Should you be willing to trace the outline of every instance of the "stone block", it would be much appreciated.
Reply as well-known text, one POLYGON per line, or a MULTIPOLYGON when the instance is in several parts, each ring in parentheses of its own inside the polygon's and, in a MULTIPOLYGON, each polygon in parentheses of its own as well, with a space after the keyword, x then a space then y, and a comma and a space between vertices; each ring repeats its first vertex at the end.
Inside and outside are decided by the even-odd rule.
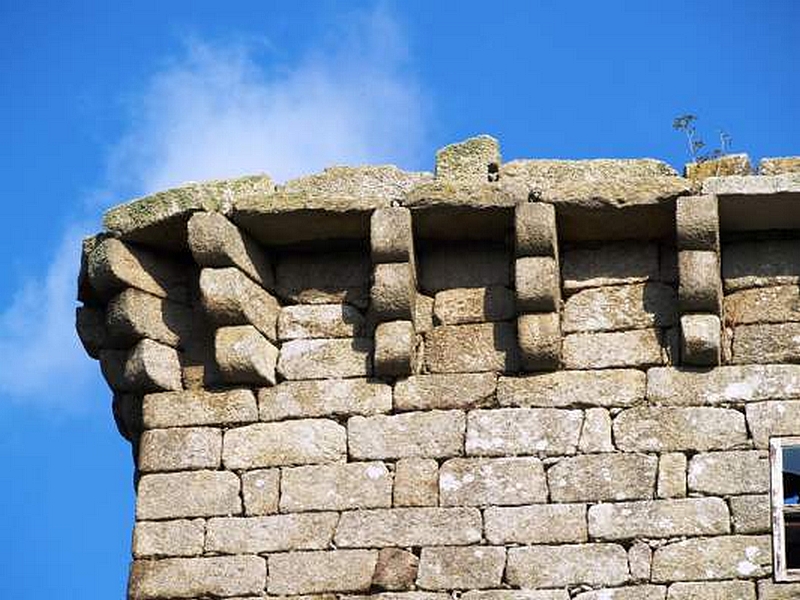
POLYGON ((115 394, 112 401, 112 414, 118 431, 123 438, 133 443, 138 443, 139 437, 143 429, 142 408, 142 397, 132 394, 115 394))
POLYGON ((697 180, 701 180, 712 177, 722 177, 738 175, 750 175, 752 171, 749 158, 746 154, 729 154, 717 158, 689 163, 685 165, 685 176, 690 179, 697 180))
POLYGON ((394 475, 393 506, 417 507, 424 506, 436 506, 438 502, 438 483, 439 477, 438 464, 435 459, 417 458, 404 458, 396 461, 394 475))
POLYGON ((442 463, 439 473, 439 501, 442 506, 469 506, 514 505, 547 502, 547 485, 542 462, 535 458, 454 458, 442 463))
POLYGON ((205 523, 203 519, 195 519, 191 520, 157 521, 137 521, 133 534, 132 551, 134 558, 147 558, 163 556, 196 556, 202 554, 205 534, 205 523))
POLYGON ((378 552, 374 550, 334 550, 313 552, 295 552, 269 555, 268 560, 269 579, 267 588, 268 594, 279 595, 312 594, 326 592, 340 592, 365 591, 370 588, 376 565, 378 552))
POLYGON ((719 238, 719 219, 717 198, 713 195, 703 195, 699 196, 686 196, 676 199, 676 242, 679 250, 691 250, 719 252, 720 245, 719 238))
POLYGON ((321 419, 300 419, 276 423, 258 423, 227 430, 224 435, 223 446, 223 463, 227 469, 253 469, 265 467, 282 466, 335 462, 342 460, 346 454, 346 428, 331 420, 321 419))
POLYGON ((615 544, 590 543, 590 544, 550 546, 545 545, 514 548, 509 548, 506 570, 506 581, 511 585, 525 588, 558 587, 581 585, 599 586, 604 585, 619 585, 630 580, 626 553, 623 547, 615 544))
POLYGON ((272 342, 277 340, 276 323, 281 309, 276 299, 270 294, 236 268, 226 268, 216 269, 206 268, 201 271, 199 282, 201 301, 206 316, 209 322, 217 326, 234 325, 252 325, 272 342))
POLYGON ((743 534, 751 534, 770 533, 771 524, 770 497, 766 495, 759 495, 737 496, 729 498, 733 529, 734 533, 743 534))
POLYGON ((371 261, 364 250, 360 248, 355 250, 331 250, 323 252, 289 252, 279 257, 276 266, 276 291, 279 297, 290 300, 295 303, 311 304, 347 303, 364 310, 369 304, 369 285, 372 269, 371 261))
POLYGON ((560 277, 558 264, 553 257, 524 257, 516 259, 515 264, 516 307, 519 312, 545 312, 558 311, 560 307, 560 277))
POLYGON ((653 407, 638 407, 625 410, 614 419, 613 429, 614 437, 617 447, 625 452, 657 452, 725 450, 746 446, 748 439, 743 416, 740 412, 732 409, 700 407, 653 407))
POLYGON ((720 319, 717 315, 709 314, 682 315, 680 322, 681 326, 681 337, 682 343, 681 352, 682 362, 687 365, 702 366, 718 366, 721 361, 721 326, 720 319))
POLYGON ((431 373, 461 373, 495 371, 516 371, 518 366, 518 357, 515 327, 509 322, 435 327, 426 337, 425 362, 431 373))
POLYGON ((566 589, 556 590, 529 590, 497 589, 499 590, 471 590, 463 593, 462 598, 465 600, 569 600, 569 594, 566 589))
POLYGON ((662 453, 659 458, 657 488, 657 496, 660 498, 681 498, 686 496, 687 490, 687 459, 685 454, 681 453, 662 453))
POLYGON ((515 220, 514 224, 515 238, 515 249, 517 257, 530 256, 544 256, 557 257, 557 249, 558 245, 555 209, 553 205, 539 202, 528 202, 519 204, 515 208, 515 220))
POLYGON ((731 451, 727 452, 699 453, 692 457, 688 469, 688 486, 690 492, 698 492, 708 495, 732 495, 768 492, 770 484, 769 479, 770 470, 768 454, 764 451, 731 451))
POLYGON ((569 334, 564 337, 562 349, 564 366, 568 369, 597 369, 627 367, 644 367, 662 365, 666 363, 666 353, 660 332, 656 329, 642 329, 618 332, 569 334))
POLYGON ((795 284, 778 286, 754 288, 739 291, 726 295, 724 299, 724 311, 726 323, 733 325, 745 325, 759 323, 773 323, 796 322, 800 321, 800 289, 795 284))
POLYGON ((241 475, 242 487, 242 496, 244 504, 244 514, 250 516, 272 514, 278 512, 280 469, 260 469, 246 472, 241 475))
POLYGON ((277 370, 287 380, 315 379, 335 379, 353 377, 369 377, 372 373, 372 360, 373 342, 368 338, 345 338, 341 339, 326 339, 296 340, 285 342, 281 347, 277 370))
POLYGON ((151 392, 182 389, 182 371, 178 352, 173 348, 148 339, 143 339, 129 351, 124 368, 124 380, 128 389, 143 392, 151 392))
POLYGON ((614 453, 610 454, 584 455, 564 458, 548 469, 547 474, 551 502, 582 502, 615 501, 653 498, 656 480, 657 458, 652 456, 614 453))
POLYGON ((215 359, 221 375, 226 382, 234 384, 275 385, 277 381, 275 370, 279 352, 256 328, 250 325, 222 327, 217 330, 214 337, 214 349, 215 359))
POLYGON ((203 390, 196 390, 150 394, 144 396, 142 407, 144 426, 148 428, 160 428, 199 425, 230 425, 258 421, 258 411, 253 393, 245 389, 212 392, 203 390))
POLYGON ((552 373, 534 374, 521 377, 500 377, 497 386, 497 401, 502 406, 557 408, 590 406, 613 407, 627 407, 644 402, 646 383, 646 375, 642 371, 631 369, 588 371, 560 371, 552 373))
POLYGON ((490 456, 502 456, 520 454, 540 454, 552 455, 575 454, 583 421, 583 413, 579 410, 507 408, 490 410, 474 410, 468 413, 465 447, 467 455, 490 456))
POLYGON ((105 312, 101 309, 85 306, 76 307, 76 330, 86 353, 91 357, 95 359, 99 359, 101 349, 106 346, 107 331, 105 322, 106 320, 105 312))
POLYGON ((282 469, 280 508, 281 512, 313 511, 318 510, 340 510, 370 508, 389 508, 392 504, 392 475, 382 462, 354 463, 306 466, 282 469))
POLYGON ((363 337, 367 331, 363 314, 354 307, 347 304, 320 304, 318 305, 294 305, 283 307, 277 319, 278 335, 279 339, 284 340, 320 338, 344 338, 363 337))
POLYGON ((660 272, 659 277, 661 282, 668 284, 675 289, 679 279, 678 270, 677 250, 675 246, 670 244, 663 244, 659 246, 659 268, 660 272))
POLYGON ((275 280, 270 259, 263 249, 246 234, 241 231, 222 214, 198 212, 189 219, 187 227, 189 246, 196 263, 204 267, 236 267, 265 288, 270 289, 274 287, 275 280))
POLYGON ((234 473, 222 471, 193 471, 176 473, 160 473, 144 475, 139 481, 137 491, 136 518, 141 520, 154 519, 168 519, 237 514, 241 512, 240 492, 240 480, 234 473))
POLYGON ((110 350, 101 348, 98 354, 101 372, 107 384, 115 393, 130 392, 134 390, 132 383, 125 377, 125 367, 129 352, 124 350, 110 350))
POLYGON ((787 285, 798 285, 800 281, 800 240, 777 240, 747 241, 728 243, 723 246, 724 261, 722 267, 722 276, 726 292, 732 292, 748 288, 787 285))
POLYGON ((652 580, 656 583, 664 582, 702 580, 716 580, 730 578, 750 578, 763 577, 771 572, 771 544, 769 536, 752 536, 732 535, 728 536, 691 539, 670 544, 657 548, 653 557, 652 580))
POLYGON ((333 542, 339 547, 381 547, 394 546, 398 547, 423 546, 467 545, 480 543, 482 532, 482 520, 479 508, 432 508, 406 508, 378 509, 342 512, 333 542))
POLYGON ((406 262, 414 264, 412 219, 410 209, 401 207, 376 208, 370 219, 370 239, 372 259, 373 263, 383 263, 406 262))
POLYGON ((649 585, 638 585, 618 588, 605 588, 579 593, 573 600, 665 600, 667 588, 665 586, 649 585))
POLYGON ((611 331, 673 326, 677 320, 677 298, 674 288, 660 283, 649 283, 591 288, 577 292, 568 298, 564 304, 562 327, 565 333, 611 331))
POLYGON ((307 513, 299 514, 246 517, 233 517, 213 518, 208 520, 205 547, 207 552, 230 554, 249 554, 295 550, 325 549, 330 545, 338 518, 337 513, 307 513))
POLYGON ((788 173, 795 173, 800 172, 800 157, 794 156, 790 157, 778 157, 762 158, 759 163, 759 169, 758 171, 760 175, 776 175, 788 173))
POLYGON ((513 319, 516 315, 514 292, 507 287, 497 286, 473 288, 459 288, 444 290, 437 293, 434 299, 434 315, 438 324, 451 325, 501 321, 513 319))
POLYGON ((105 239, 111 236, 104 232, 82 238, 81 244, 81 251, 80 262, 77 285, 77 300, 87 305, 101 305, 103 300, 92 286, 89 280, 89 270, 88 265, 90 256, 98 245, 105 239))
POLYGON ((748 426, 751 433, 754 445, 758 448, 764 449, 768 448, 770 436, 793 436, 800 435, 800 401, 770 401, 759 403, 749 404, 745 407, 748 426))
POLYGON ((266 585, 267 572, 265 559, 257 556, 228 556, 223 557, 174 558, 161 560, 135 560, 131 567, 128 588, 128 597, 132 600, 155 600, 163 598, 192 598, 210 595, 217 597, 225 597, 262 593, 266 585))
POLYGON ((378 324, 375 330, 375 346, 374 369, 376 377, 393 378, 410 375, 415 369, 416 363, 415 348, 416 340, 413 323, 409 321, 391 321, 378 324))
POLYGON ((350 418, 347 423, 348 441, 350 457, 357 460, 372 459, 378 460, 411 457, 444 457, 461 455, 463 451, 465 424, 464 412, 453 410, 444 411, 417 412, 392 415, 380 415, 368 417, 356 416, 350 418))
POLYGON ((561 361, 562 341, 559 312, 539 313, 520 315, 517 320, 517 338, 521 367, 527 371, 550 370, 557 369, 561 361))
POLYGON ((607 409, 601 408, 591 408, 586 410, 584 421, 580 436, 578 448, 580 452, 585 453, 612 452, 614 450, 611 433, 611 417, 607 409))
MULTIPOLYGON (((441 592, 419 591, 386 591, 388 592, 374 593, 367 595, 349 595, 342 597, 348 600, 447 600, 451 596, 447 593, 441 592)), ((325 598, 323 594, 324 600, 334 600, 334 598, 325 598)))
POLYGON ((679 276, 678 301, 681 312, 703 312, 717 314, 721 313, 722 289, 720 275, 719 256, 716 252, 683 250, 678 253, 679 276))
POLYGON ((409 263, 386 263, 375 265, 371 295, 371 309, 380 321, 404 319, 409 321, 414 315, 414 303, 416 299, 416 290, 414 273, 412 267, 409 263))
POLYGON ((215 469, 219 467, 221 459, 222 434, 219 429, 200 427, 159 429, 143 431, 139 447, 138 468, 141 472, 204 469, 215 469))
POLYGON ((433 319, 434 298, 418 293, 416 295, 413 318, 415 329, 419 334, 423 334, 432 330, 434 326, 433 319))
POLYGON ((290 418, 363 415, 367 416, 392 411, 392 387, 386 384, 365 379, 327 379, 307 381, 285 381, 273 387, 260 389, 258 394, 260 418, 264 421, 277 421, 290 418))
POLYGON ((511 507, 487 507, 484 513, 485 536, 489 544, 554 544, 587 542, 588 537, 586 519, 586 506, 578 504, 544 504, 538 505, 511 507))
POLYGON ((142 291, 135 288, 127 288, 110 300, 106 312, 106 347, 126 348, 131 346, 144 337, 172 347, 186 347, 192 328, 192 314, 190 309, 183 305, 142 291))
POLYGON ((465 182, 485 182, 495 180, 498 172, 501 160, 499 142, 494 138, 487 135, 480 135, 457 143, 451 144, 436 151, 435 176, 437 180, 465 182))
POLYGON ((419 558, 411 552, 397 548, 384 548, 379 550, 377 562, 373 578, 372 585, 383 590, 399 591, 412 589, 417 578, 419 558))
POLYGON ((724 581, 722 582, 676 582, 669 587, 668 600, 756 600, 755 582, 745 581, 724 581))
POLYGON ((659 260, 658 245, 649 243, 620 242, 622 243, 606 243, 598 247, 581 247, 562 250, 561 255, 563 285, 565 292, 570 293, 586 288, 657 281, 659 277, 659 260))
POLYGON ((455 288, 480 288, 496 286, 511 287, 512 258, 508 249, 503 245, 470 242, 472 243, 440 243, 434 246, 421 249, 418 257, 420 269, 419 288, 427 294, 433 295, 440 291, 455 288))
POLYGON ((721 498, 684 498, 682 499, 656 500, 598 504, 590 507, 588 513, 589 534, 593 539, 604 540, 620 540, 640 538, 671 538, 685 536, 719 535, 730 532, 730 518, 727 504, 721 498))
POLYGON ((732 350, 733 354, 732 361, 737 364, 762 363, 788 363, 800 361, 800 323, 783 323, 779 324, 758 324, 737 326, 734 330, 732 350))
POLYGON ((628 548, 628 557, 629 567, 631 574, 632 581, 649 581, 650 577, 652 560, 652 550, 646 542, 640 541, 636 541, 628 548))
POLYGON ((416 410, 449 409, 447 408, 468 409, 492 404, 498 378, 492 373, 464 373, 462 374, 442 374, 418 375, 396 382, 394 389, 394 408, 399 411, 416 410))
POLYGON ((763 580, 758 582, 758 596, 759 600, 796 600, 800 595, 800 583, 774 583, 768 580, 763 580))
POLYGON ((420 559, 417 583, 423 589, 443 590, 454 589, 475 589, 499 587, 502 579, 505 562, 505 548, 488 546, 468 546, 464 547, 446 547, 422 548, 420 559))

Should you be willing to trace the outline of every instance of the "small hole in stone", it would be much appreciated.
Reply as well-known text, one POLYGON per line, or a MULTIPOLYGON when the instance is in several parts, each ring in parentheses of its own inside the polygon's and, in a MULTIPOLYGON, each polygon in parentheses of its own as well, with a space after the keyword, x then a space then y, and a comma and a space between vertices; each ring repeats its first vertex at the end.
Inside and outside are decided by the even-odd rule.
POLYGON ((499 165, 496 163, 489 163, 487 171, 488 171, 488 182, 494 182, 499 180, 499 165))

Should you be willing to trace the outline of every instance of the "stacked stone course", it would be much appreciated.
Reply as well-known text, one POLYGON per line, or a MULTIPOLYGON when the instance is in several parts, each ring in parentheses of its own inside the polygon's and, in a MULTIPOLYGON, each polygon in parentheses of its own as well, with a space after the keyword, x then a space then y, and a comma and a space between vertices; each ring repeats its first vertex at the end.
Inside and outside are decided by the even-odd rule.
POLYGON ((800 598, 800 584, 773 582, 769 487, 769 437, 800 434, 800 260, 800 216, 790 201, 800 197, 800 178, 791 159, 765 160, 763 174, 684 179, 660 161, 516 161, 503 165, 496 140, 482 136, 439 150, 435 176, 387 167, 339 167, 276 187, 266 176, 186 186, 120 206, 106 214, 106 231, 85 241, 79 285, 78 334, 114 392, 114 414, 121 432, 135 446, 137 503, 128 597, 134 600, 297 597, 397 600, 757 600, 800 598))

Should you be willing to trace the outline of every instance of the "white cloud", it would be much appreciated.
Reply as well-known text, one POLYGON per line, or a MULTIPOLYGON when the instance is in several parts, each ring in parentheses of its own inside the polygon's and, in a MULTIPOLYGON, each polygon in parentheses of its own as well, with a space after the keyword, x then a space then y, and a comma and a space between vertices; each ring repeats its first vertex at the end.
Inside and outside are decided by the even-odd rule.
MULTIPOLYGON (((100 189, 87 200, 94 217, 99 210, 98 198, 111 198, 115 201, 190 181, 263 172, 280 181, 334 164, 395 163, 411 168, 420 167, 420 150, 424 143, 424 102, 415 78, 406 69, 406 53, 400 33, 391 18, 380 10, 344 20, 330 37, 338 41, 317 46, 293 65, 263 59, 263 44, 214 44, 196 40, 187 44, 184 55, 171 60, 142 87, 144 91, 130 102, 130 125, 125 135, 113 146, 108 158, 108 174, 100 189)), ((5 397, 73 408, 80 406, 82 396, 97 380, 98 369, 85 356, 74 331, 75 285, 79 259, 80 236, 88 229, 75 225, 67 229, 46 273, 32 278, 19 287, 9 306, 0 310, 0 391, 5 397)))

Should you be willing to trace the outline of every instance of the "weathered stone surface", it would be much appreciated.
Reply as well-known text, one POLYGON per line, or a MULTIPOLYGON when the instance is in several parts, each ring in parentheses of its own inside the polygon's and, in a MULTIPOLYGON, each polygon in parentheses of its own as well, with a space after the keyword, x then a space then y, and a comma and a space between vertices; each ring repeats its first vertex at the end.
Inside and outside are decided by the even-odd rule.
POLYGON ((439 497, 441 506, 469 506, 514 505, 547 502, 547 483, 541 462, 535 458, 503 458, 491 459, 455 458, 442 463, 439 473, 439 497))
POLYGON ((106 233, 100 233, 90 236, 84 237, 81 242, 81 251, 80 262, 77 285, 77 300, 88 305, 95 305, 102 304, 102 300, 92 286, 89 280, 89 272, 88 268, 89 258, 97 246, 102 241, 110 236, 106 233))
POLYGON ((800 583, 791 583, 783 584, 775 583, 766 580, 758 581, 758 594, 759 600, 795 600, 800 594, 800 583))
POLYGON ((426 333, 433 329, 434 325, 433 320, 433 313, 434 299, 417 292, 415 302, 414 315, 413 319, 416 331, 420 334, 426 333))
POLYGON ((733 353, 732 362, 739 364, 764 363, 793 363, 800 362, 800 323, 776 323, 774 324, 758 324, 737 326, 734 330, 733 343, 732 349, 733 353))
POLYGON ((237 384, 273 385, 277 382, 275 370, 279 352, 256 328, 250 325, 222 327, 216 330, 214 341, 214 347, 215 359, 221 375, 226 382, 237 384))
POLYGON ((316 338, 349 338, 363 336, 365 332, 365 319, 361 312, 352 306, 345 304, 322 304, 320 305, 295 305, 283 307, 280 311, 277 321, 279 339, 286 340, 316 338))
POLYGON ((421 552, 417 584, 424 589, 444 590, 449 589, 474 589, 498 587, 501 581, 505 564, 505 547, 474 546, 472 547, 447 547, 423 548, 421 552))
POLYGON ((229 597, 237 595, 260 594, 266 586, 266 560, 256 556, 230 556, 228 557, 176 558, 160 560, 137 560, 132 564, 128 587, 128 597, 134 600, 153 600, 163 598, 194 598, 210 594, 214 596, 229 597))
POLYGON ((785 436, 800 435, 800 401, 771 401, 747 405, 746 410, 747 422, 756 448, 767 448, 769 443, 769 436, 785 436))
POLYGON ((476 288, 496 286, 510 287, 511 283, 512 258, 506 247, 494 244, 479 244, 475 243, 465 244, 440 244, 422 249, 418 258, 420 266, 420 287, 425 293, 432 294, 443 290, 455 288, 476 288))
POLYGON ((755 495, 731 497, 729 500, 732 518, 733 532, 742 534, 765 533, 770 532, 771 522, 770 497, 766 495, 755 495))
POLYGON ((548 469, 547 474, 551 502, 580 502, 613 501, 652 498, 655 487, 657 463, 657 457, 634 454, 598 454, 564 458, 548 469))
POLYGON ((341 510, 367 508, 386 508, 392 505, 392 476, 384 464, 380 462, 355 463, 307 466, 281 469, 281 491, 280 508, 281 512, 288 512, 322 510, 341 510))
POLYGON ((519 315, 517 322, 517 339, 519 350, 519 360, 522 369, 527 371, 548 370, 557 369, 561 363, 562 340, 560 324, 560 317, 558 312, 519 315))
POLYGON ((333 379, 353 377, 367 377, 371 375, 373 342, 368 338, 343 338, 341 339, 326 339, 296 340, 285 342, 281 347, 277 370, 285 378, 289 380, 314 379, 333 379))
POLYGON ((84 306, 76 307, 76 330, 86 353, 91 357, 97 359, 102 348, 106 346, 107 331, 105 322, 106 320, 105 312, 101 309, 84 306))
POLYGON ((138 461, 138 467, 141 472, 201 469, 214 469, 219 467, 221 458, 222 434, 219 429, 203 427, 159 429, 145 431, 141 436, 138 461))
POLYGON ((150 392, 166 390, 180 390, 182 387, 181 368, 179 356, 176 350, 170 347, 148 339, 143 339, 129 352, 124 368, 124 379, 127 385, 128 389, 143 392, 150 392))
POLYGON ((698 366, 715 366, 721 363, 721 323, 718 315, 708 314, 692 314, 682 316, 680 321, 681 325, 681 338, 682 342, 681 351, 682 360, 684 364, 698 366))
POLYGON ((748 288, 783 285, 797 285, 800 281, 800 240, 768 240, 764 241, 747 241, 724 244, 723 255, 722 275, 726 292, 731 292, 748 288))
POLYGON ((576 410, 512 408, 490 410, 474 410, 468 413, 465 448, 468 455, 497 456, 520 454, 575 454, 583 419, 582 411, 576 410))
POLYGON ((416 338, 412 321, 392 321, 379 324, 374 331, 375 346, 374 365, 375 375, 379 377, 390 378, 410 375, 415 370, 416 362, 415 348, 416 338))
POLYGON ((536 202, 526 202, 516 206, 514 226, 515 238, 515 249, 517 257, 528 256, 547 256, 556 257, 558 244, 555 209, 551 204, 536 202))
POLYGON ((683 536, 720 535, 730 532, 729 512, 725 501, 719 498, 686 498, 682 499, 656 500, 598 504, 590 507, 588 513, 589 534, 593 539, 606 540, 619 540, 645 537, 650 538, 667 538, 683 536))
POLYGON ((657 488, 657 496, 660 498, 681 498, 686 496, 687 490, 687 459, 685 454, 681 453, 663 453, 659 458, 657 488))
POLYGON ((800 321, 800 289, 793 285, 781 285, 783 286, 763 287, 743 290, 726 295, 724 301, 726 322, 733 325, 760 323, 772 323, 795 322, 800 321))
POLYGON ((516 306, 519 311, 532 312, 546 312, 559 310, 560 304, 560 279, 558 265, 555 259, 551 257, 523 257, 515 260, 515 274, 516 306))
POLYGON ((249 516, 270 514, 278 512, 280 469, 260 469, 246 472, 241 475, 242 487, 242 496, 244 504, 244 513, 249 516))
POLYGON ((363 249, 341 250, 333 249, 327 252, 292 252, 279 256, 276 265, 276 291, 278 295, 293 302, 305 304, 349 303, 363 310, 369 303, 369 285, 372 269, 371 262, 363 249))
POLYGON ((451 144, 440 149, 436 152, 436 161, 435 176, 437 180, 473 181, 484 182, 494 180, 489 176, 497 174, 501 160, 499 144, 495 138, 487 135, 480 135, 457 143, 451 144))
POLYGON ((365 379, 329 379, 310 381, 285 381, 273 387, 259 390, 259 409, 261 421, 277 421, 289 418, 302 417, 369 415, 389 412, 392 408, 392 386, 365 379))
POLYGON ((800 157, 796 156, 790 157, 777 157, 761 158, 759 165, 759 175, 775 175, 789 173, 796 173, 800 172, 800 157))
POLYGON ((659 256, 657 244, 625 243, 606 243, 599 247, 582 247, 564 250, 561 254, 563 285, 567 293, 586 288, 653 281, 657 281, 659 277, 659 256))
POLYGON ((301 419, 276 423, 258 423, 228 430, 224 433, 223 454, 223 463, 227 469, 250 469, 263 467, 280 466, 335 462, 342 459, 346 452, 346 435, 345 428, 333 421, 324 419, 301 419))
POLYGON ((406 506, 410 507, 429 506, 436 506, 438 502, 438 485, 439 477, 438 464, 435 459, 417 458, 411 458, 399 459, 395 465, 393 493, 393 506, 406 506))
POLYGON ((312 552, 294 552, 270 555, 268 559, 269 577, 267 591, 271 594, 310 594, 324 592, 366 591, 370 588, 377 560, 378 551, 374 550, 335 550, 312 552))
POLYGON ((252 325, 272 342, 276 342, 276 323, 281 309, 276 299, 236 268, 210 269, 206 268, 201 271, 199 283, 202 306, 209 321, 216 325, 252 325))
POLYGON ((148 428, 159 428, 192 425, 225 425, 258 421, 258 412, 252 391, 241 389, 216 392, 197 390, 149 394, 144 396, 142 409, 143 413, 144 426, 148 428))
POLYGON ((407 590, 413 587, 417 576, 419 560, 413 553, 397 548, 384 548, 379 550, 378 557, 372 584, 380 589, 387 590, 407 590))
POLYGON ((712 177, 741 176, 750 175, 752 171, 748 155, 741 152, 741 154, 731 154, 703 161, 690 163, 685 166, 686 177, 695 180, 702 180, 712 177))
POLYGON ((428 334, 426 342, 425 362, 429 370, 434 373, 450 373, 496 371, 516 371, 518 364, 518 358, 515 327, 509 322, 445 326, 436 327, 428 334))
POLYGON ((590 408, 585 411, 585 416, 583 425, 580 436, 578 448, 581 453, 611 452, 614 450, 611 433, 612 421, 608 410, 601 408, 590 408))
POLYGON ((446 374, 416 375, 397 382, 394 387, 394 409, 399 410, 424 410, 453 408, 466 409, 492 404, 498 378, 492 373, 464 373, 462 374, 446 374))
POLYGON ((767 453, 763 451, 733 451, 728 452, 701 453, 692 457, 688 469, 688 485, 690 491, 713 495, 725 495, 768 492, 769 488, 769 459, 767 453))
POLYGON ((350 511, 342 513, 337 529, 334 541, 338 547, 359 547, 465 545, 480 543, 482 527, 481 514, 479 508, 431 508, 403 508, 350 511))
POLYGON ((762 577, 770 572, 771 553, 769 536, 750 536, 732 535, 732 536, 692 539, 667 545, 656 549, 653 560, 652 579, 656 583, 661 582, 762 577))
POLYGON ((719 270, 719 257, 716 252, 704 251, 683 250, 678 253, 679 277, 680 277, 678 295, 679 306, 682 312, 707 312, 719 315, 722 299, 722 291, 719 270))
POLYGON ((725 450, 743 446, 748 443, 743 414, 731 409, 698 407, 689 408, 667 407, 639 407, 625 410, 615 418, 613 426, 614 437, 617 447, 626 452, 649 452, 725 450))
POLYGON ((551 546, 534 546, 509 549, 506 570, 506 579, 509 584, 526 588, 571 586, 583 584, 588 585, 619 585, 629 580, 627 556, 623 547, 615 544, 591 544, 551 546))
POLYGON ((412 266, 408 263, 385 263, 375 265, 374 271, 373 282, 371 289, 371 308, 380 320, 412 319, 414 312, 414 303, 416 299, 416 288, 412 266))
POLYGON ((133 288, 127 288, 109 302, 106 312, 106 337, 104 341, 107 347, 127 348, 131 346, 141 339, 146 338, 174 347, 184 347, 187 343, 193 325, 191 311, 185 306, 133 288))
POLYGON ((516 316, 514 293, 508 288, 500 286, 474 288, 459 288, 444 290, 437 293, 434 300, 434 314, 438 324, 452 325, 510 320, 516 316))
POLYGON ((444 457, 461 455, 463 451, 465 424, 464 413, 456 410, 443 411, 418 412, 385 416, 381 415, 368 417, 356 416, 349 418, 347 425, 349 450, 351 458, 360 459, 386 459, 410 457, 444 457))
POLYGON ((399 591, 395 592, 388 592, 366 595, 349 595, 341 597, 347 600, 447 600, 451 597, 448 593, 438 592, 412 591, 402 592, 399 591))
POLYGON ((711 194, 703 196, 684 196, 676 200, 676 242, 679 250, 694 250, 719 251, 719 219, 717 198, 711 194))
POLYGON ((133 443, 137 443, 143 429, 142 414, 142 398, 134 394, 114 394, 112 402, 112 414, 118 431, 123 438, 133 443))
POLYGON ((600 333, 582 333, 566 335, 563 341, 563 361, 566 369, 598 369, 620 367, 642 367, 666 364, 666 358, 660 333, 658 329, 641 329, 628 331, 600 333))
POLYGON ((265 252, 246 234, 242 232, 222 214, 197 212, 189 219, 187 227, 189 247, 196 262, 203 267, 236 267, 267 289, 272 289, 275 284, 271 261, 265 252))
POLYGON ((497 590, 471 590, 466 592, 461 596, 465 600, 569 600, 569 595, 566 589, 556 590, 526 590, 501 589, 497 590))
POLYGON ((667 589, 665 586, 652 585, 639 585, 616 588, 605 588, 579 593, 573 600, 665 600, 667 589))
POLYGON ((144 475, 139 481, 137 490, 136 519, 157 519, 195 517, 236 514, 241 513, 241 504, 239 495, 240 485, 239 479, 234 473, 222 471, 195 471, 164 474, 159 473, 144 475))
POLYGON ((561 371, 553 373, 531 375, 523 377, 500 377, 497 386, 497 401, 502 406, 543 407, 561 408, 566 407, 599 406, 608 407, 627 407, 644 401, 646 382, 646 376, 641 370, 632 370, 576 371, 561 371))
POLYGON ((727 581, 723 582, 680 582, 673 584, 669 587, 668 600, 756 600, 755 583, 744 581, 727 581))
POLYGON ((126 379, 125 372, 125 366, 130 352, 123 350, 110 350, 101 348, 98 354, 102 374, 108 385, 115 393, 130 392, 134 390, 132 383, 126 379))
POLYGON ((414 262, 412 221, 410 209, 400 207, 388 207, 386 208, 377 208, 372 214, 370 221, 370 238, 372 261, 375 263, 414 262))
POLYGON ((135 526, 133 534, 132 551, 135 558, 166 556, 195 556, 203 553, 205 530, 205 523, 203 519, 195 519, 193 520, 158 521, 138 521, 135 526))
POLYGON ((762 195, 792 193, 800 192, 800 174, 792 172, 773 175, 733 175, 725 177, 711 177, 703 182, 703 193, 710 194, 735 196, 740 195, 762 195))
POLYGON ((628 560, 632 581, 650 581, 652 557, 652 550, 646 542, 640 541, 634 541, 628 549, 628 560))
POLYGON ((587 541, 586 506, 577 504, 542 504, 542 505, 511 507, 488 507, 484 513, 484 524, 486 540, 491 544, 544 544, 575 543, 587 541))
POLYGON ((565 333, 624 330, 671 326, 677 322, 677 300, 675 291, 672 287, 657 283, 605 287, 583 290, 569 297, 564 305, 562 328, 565 333))
POLYGON ((325 549, 330 544, 338 518, 337 513, 308 513, 306 514, 278 515, 255 517, 239 517, 213 518, 208 520, 205 547, 206 551, 229 554, 261 553, 294 550, 325 549))

